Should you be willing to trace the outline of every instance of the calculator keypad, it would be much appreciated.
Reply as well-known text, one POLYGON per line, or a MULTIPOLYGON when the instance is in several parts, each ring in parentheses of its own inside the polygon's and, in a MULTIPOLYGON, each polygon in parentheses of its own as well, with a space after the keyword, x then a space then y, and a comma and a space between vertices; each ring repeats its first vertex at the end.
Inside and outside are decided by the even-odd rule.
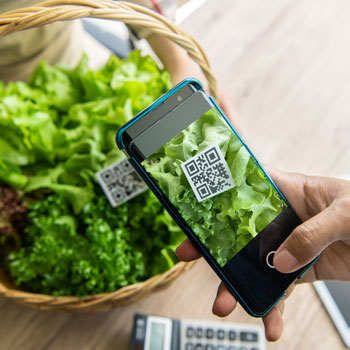
POLYGON ((260 327, 249 325, 244 329, 244 325, 240 325, 240 328, 233 328, 230 324, 220 323, 215 324, 215 326, 208 326, 208 322, 201 324, 197 321, 189 322, 183 322, 182 327, 182 335, 186 338, 181 340, 183 345, 182 350, 265 350, 265 344, 262 335, 263 334, 256 329, 260 327))
POLYGON ((186 343, 185 346, 185 350, 261 350, 261 348, 255 346, 251 347, 245 346, 225 345, 219 344, 212 344, 192 343, 186 343))

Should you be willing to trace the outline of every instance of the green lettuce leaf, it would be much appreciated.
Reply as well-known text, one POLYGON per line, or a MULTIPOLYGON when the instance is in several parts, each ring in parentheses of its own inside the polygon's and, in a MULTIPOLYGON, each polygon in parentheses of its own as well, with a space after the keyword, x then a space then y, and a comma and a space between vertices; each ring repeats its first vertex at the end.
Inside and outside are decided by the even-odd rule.
POLYGON ((82 296, 99 293, 112 292, 124 286, 142 281, 173 266, 177 261, 174 251, 176 246, 184 239, 184 235, 166 212, 158 201, 149 191, 115 209, 111 207, 104 196, 94 197, 83 209, 79 216, 73 215, 64 199, 58 193, 43 200, 31 203, 29 217, 32 223, 26 230, 27 244, 17 252, 11 254, 9 267, 16 284, 33 292, 57 295, 71 295, 82 296))
POLYGON ((0 82, 0 184, 20 189, 31 202, 29 215, 30 223, 25 232, 25 244, 20 250, 9 257, 9 270, 16 284, 22 288, 37 293, 84 296, 90 294, 111 292, 126 285, 136 283, 169 269, 178 261, 174 252, 178 244, 184 239, 184 235, 152 193, 148 191, 114 209, 109 204, 96 180, 95 173, 110 164, 122 158, 124 154, 116 149, 115 134, 119 127, 168 90, 171 86, 169 74, 159 68, 151 58, 141 56, 140 51, 133 51, 128 59, 122 60, 112 56, 102 68, 95 70, 89 68, 87 56, 83 56, 78 65, 72 68, 61 65, 53 67, 42 61, 27 84, 21 82, 11 83, 6 86, 0 82))
POLYGON ((119 127, 170 88, 170 78, 167 72, 159 69, 155 62, 148 56, 143 57, 139 51, 133 51, 125 61, 112 56, 102 68, 95 70, 89 69, 87 56, 84 55, 76 67, 72 68, 63 65, 51 66, 42 61, 31 76, 29 84, 18 82, 0 86, 0 180, 3 184, 22 189, 27 193, 42 189, 52 190, 67 199, 77 215, 96 194, 96 181, 93 174, 122 157, 115 144, 115 134, 119 127))

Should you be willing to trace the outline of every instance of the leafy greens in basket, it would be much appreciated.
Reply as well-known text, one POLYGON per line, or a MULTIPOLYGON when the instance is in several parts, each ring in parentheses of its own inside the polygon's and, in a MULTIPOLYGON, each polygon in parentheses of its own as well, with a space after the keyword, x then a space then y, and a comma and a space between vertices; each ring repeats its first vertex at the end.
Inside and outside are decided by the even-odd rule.
POLYGON ((50 189, 68 200, 73 207, 75 213, 79 213, 85 204, 94 197, 95 172, 121 157, 122 153, 117 150, 114 139, 116 131, 120 126, 170 88, 170 81, 168 73, 160 70, 150 57, 142 57, 138 51, 134 51, 127 60, 120 60, 113 55, 103 68, 95 71, 89 69, 86 55, 74 69, 63 67, 52 67, 42 61, 33 74, 28 85, 21 82, 11 83, 6 87, 0 85, 0 181, 12 187, 19 188, 27 192, 43 188, 50 189))
POLYGON ((74 68, 59 66, 52 67, 44 62, 40 63, 27 84, 21 82, 11 83, 6 86, 0 83, 0 185, 10 187, 21 192, 28 202, 30 223, 24 231, 24 243, 22 248, 8 257, 7 266, 16 284, 30 291, 58 295, 83 295, 114 291, 120 287, 146 279, 173 266, 176 261, 174 250, 178 243, 184 238, 183 234, 149 191, 115 209, 111 208, 96 181, 95 173, 123 156, 117 149, 114 140, 116 130, 128 120, 170 88, 170 81, 168 73, 159 69, 150 57, 142 57, 139 51, 133 51, 125 61, 112 56, 100 70, 89 70, 87 57, 83 56, 79 64, 74 68))

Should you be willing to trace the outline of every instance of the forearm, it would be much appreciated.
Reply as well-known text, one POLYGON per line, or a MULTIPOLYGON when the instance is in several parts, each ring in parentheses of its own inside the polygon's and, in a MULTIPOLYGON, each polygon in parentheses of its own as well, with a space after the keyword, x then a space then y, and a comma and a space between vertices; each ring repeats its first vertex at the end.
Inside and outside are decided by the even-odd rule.
POLYGON ((197 63, 196 63, 190 58, 185 50, 170 40, 163 36, 155 34, 151 34, 147 39, 150 45, 163 64, 165 69, 169 72, 172 78, 173 83, 176 84, 184 79, 189 77, 193 77, 198 79, 205 83, 203 74, 200 69, 197 63))

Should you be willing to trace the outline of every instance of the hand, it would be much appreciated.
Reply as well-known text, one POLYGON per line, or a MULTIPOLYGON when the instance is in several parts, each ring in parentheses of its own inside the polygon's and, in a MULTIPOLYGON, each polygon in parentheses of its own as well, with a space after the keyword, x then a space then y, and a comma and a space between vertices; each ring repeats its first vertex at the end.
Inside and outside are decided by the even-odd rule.
MULTIPOLYGON (((345 181, 320 177, 311 177, 298 174, 285 173, 272 168, 267 167, 268 172, 304 222, 292 232, 288 238, 277 251, 274 259, 274 263, 277 269, 282 272, 291 272, 306 264, 323 251, 321 257, 302 279, 296 283, 313 281, 319 279, 334 279, 350 281, 350 181, 345 181), (283 249, 287 249, 287 253, 283 253, 283 249)), ((276 306, 268 315, 263 318, 266 340, 275 341, 279 339, 283 331, 283 322, 284 298, 276 306)), ((236 305, 236 300, 221 282, 213 307, 213 313, 221 317, 226 316, 232 312, 236 305)), ((189 261, 197 259, 201 256, 187 238, 177 249, 176 254, 182 261, 189 261)), ((294 285, 287 290, 287 296, 294 290, 294 285)))
POLYGON ((268 167, 268 172, 277 185, 286 196, 290 203, 304 223, 296 228, 279 248, 274 256, 274 265, 279 271, 287 273, 298 269, 314 259, 318 254, 322 253, 319 259, 300 282, 309 282, 317 280, 335 280, 350 281, 350 181, 320 177, 312 177, 299 174, 290 174, 268 167))
MULTIPOLYGON (((283 331, 283 321, 282 316, 284 309, 284 298, 272 309, 268 315, 263 318, 263 322, 265 327, 265 336, 268 341, 275 341, 279 339, 283 331)), ((218 289, 217 295, 214 301, 212 309, 213 314, 222 317, 228 316, 235 308, 237 304, 235 299, 222 282, 221 283, 218 289)), ((201 257, 200 253, 196 249, 187 238, 176 250, 176 254, 181 261, 190 261, 195 260, 201 257)), ((294 285, 286 291, 288 297, 292 290, 294 285)))

